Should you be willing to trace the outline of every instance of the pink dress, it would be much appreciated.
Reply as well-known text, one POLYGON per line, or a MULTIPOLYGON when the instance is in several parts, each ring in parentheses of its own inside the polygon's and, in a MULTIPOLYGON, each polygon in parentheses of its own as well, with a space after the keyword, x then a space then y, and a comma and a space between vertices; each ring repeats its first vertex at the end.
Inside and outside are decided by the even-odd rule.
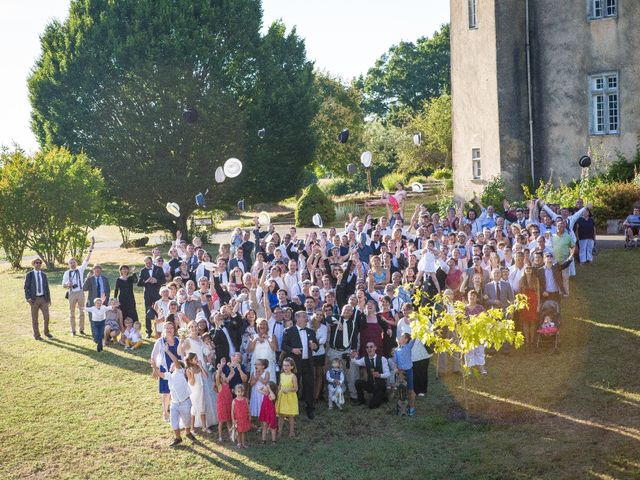
POLYGON ((277 422, 276 409, 274 401, 269 398, 269 395, 264 395, 261 406, 259 416, 259 421, 262 423, 267 423, 270 429, 277 429, 277 422))
POLYGON ((237 424, 237 430, 239 433, 248 432, 251 428, 251 421, 249 411, 249 406, 246 397, 238 398, 233 400, 234 419, 237 424))
POLYGON ((218 421, 221 422, 226 422, 231 421, 231 405, 232 397, 230 388, 227 383, 223 383, 219 392, 216 405, 218 421))

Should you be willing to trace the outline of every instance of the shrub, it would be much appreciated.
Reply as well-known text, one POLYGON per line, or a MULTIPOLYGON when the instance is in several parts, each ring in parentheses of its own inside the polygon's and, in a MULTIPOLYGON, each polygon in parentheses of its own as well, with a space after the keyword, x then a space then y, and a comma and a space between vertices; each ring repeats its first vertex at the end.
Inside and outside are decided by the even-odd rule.
POLYGON ((634 204, 640 200, 640 187, 633 183, 617 182, 611 183, 602 183, 595 188, 591 199, 586 199, 594 205, 595 209, 594 216, 600 224, 608 219, 619 219, 624 218, 631 213, 634 204))
POLYGON ((396 184, 399 182, 405 182, 405 178, 402 174, 398 173, 389 173, 380 179, 380 182, 385 190, 389 192, 396 192, 396 184))
POLYGON ((418 175, 420 176, 413 176, 407 180, 407 185, 409 186, 414 183, 418 183, 423 184, 427 182, 427 177, 423 175, 418 175))
POLYGON ((350 212, 354 216, 361 217, 364 215, 365 211, 363 206, 364 205, 350 202, 346 202, 344 203, 339 203, 335 205, 336 220, 342 222, 348 220, 348 216, 350 212))
POLYGON ((337 196, 349 194, 354 192, 354 187, 353 182, 348 179, 344 178, 332 178, 319 184, 320 189, 327 195, 332 196, 337 196))
POLYGON ((603 177, 606 181, 613 182, 627 182, 633 180, 640 167, 640 147, 632 160, 628 160, 625 156, 619 153, 616 160, 609 165, 606 171, 603 175, 603 177))
POLYGON ((295 218, 296 226, 301 227, 313 227, 312 216, 317 213, 322 217, 324 223, 330 223, 334 221, 336 214, 334 204, 328 196, 320 190, 316 183, 306 188, 298 200, 295 212, 295 218))
POLYGON ((431 173, 431 178, 436 179, 452 179, 453 175, 452 169, 446 168, 441 168, 434 170, 432 174, 431 173))
POLYGON ((494 207, 495 211, 504 214, 503 201, 506 197, 506 188, 504 180, 500 176, 495 176, 490 179, 486 185, 481 196, 481 202, 485 207, 490 205, 494 207))
POLYGON ((449 191, 453 190, 453 179, 451 178, 447 178, 449 179, 445 179, 445 190, 449 191))

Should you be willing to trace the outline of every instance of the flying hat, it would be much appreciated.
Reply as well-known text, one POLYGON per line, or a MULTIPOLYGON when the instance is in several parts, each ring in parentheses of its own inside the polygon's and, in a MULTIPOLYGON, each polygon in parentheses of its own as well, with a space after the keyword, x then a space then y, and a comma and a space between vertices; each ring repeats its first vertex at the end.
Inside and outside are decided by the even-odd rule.
POLYGON ((201 192, 199 192, 195 197, 195 202, 198 207, 205 207, 205 197, 203 193, 201 192))
POLYGON ((413 135, 413 142, 415 146, 420 146, 422 141, 422 136, 420 132, 419 132, 413 135))
POLYGON ((211 262, 202 262, 203 268, 209 271, 213 271, 215 269, 216 265, 215 263, 211 262))
POLYGON ((343 129, 338 136, 338 139, 340 143, 347 143, 349 136, 349 130, 347 129, 343 129))
POLYGON ((178 204, 174 202, 169 202, 166 204, 166 208, 167 212, 176 217, 180 217, 180 208, 178 204))
POLYGON ((271 221, 270 216, 267 212, 263 211, 259 213, 258 218, 260 225, 270 225, 271 221))
POLYGON ((321 216, 317 213, 313 215, 312 220, 313 224, 318 227, 322 228, 323 226, 323 222, 321 216))
POLYGON ((585 155, 586 156, 582 156, 579 160, 579 165, 583 168, 588 168, 591 164, 591 159, 590 157, 585 155))
POLYGON ((365 168, 369 168, 371 164, 372 158, 372 154, 370 151, 366 151, 361 154, 361 155, 360 159, 362 164, 365 168))
POLYGON ((349 163, 347 166, 347 172, 350 174, 355 174, 356 172, 356 165, 352 163, 349 163))
POLYGON ((424 190, 424 188, 422 184, 418 182, 414 182, 411 186, 412 193, 413 192, 418 193, 422 193, 424 190))
POLYGON ((258 130, 258 137, 262 139, 263 138, 266 136, 266 129, 264 128, 262 128, 258 130))
POLYGON ((222 167, 218 167, 215 172, 215 180, 217 183, 221 183, 225 181, 226 176, 222 167))
POLYGON ((192 124, 197 122, 198 118, 198 113, 196 109, 192 108, 186 108, 182 113, 182 117, 185 122, 189 124, 192 124))
POLYGON ((242 199, 237 202, 237 206, 238 210, 244 211, 245 209, 245 201, 246 200, 242 199))
POLYGON ((227 160, 224 165, 223 170, 226 177, 230 178, 234 178, 240 175, 243 166, 240 160, 232 157, 227 160))

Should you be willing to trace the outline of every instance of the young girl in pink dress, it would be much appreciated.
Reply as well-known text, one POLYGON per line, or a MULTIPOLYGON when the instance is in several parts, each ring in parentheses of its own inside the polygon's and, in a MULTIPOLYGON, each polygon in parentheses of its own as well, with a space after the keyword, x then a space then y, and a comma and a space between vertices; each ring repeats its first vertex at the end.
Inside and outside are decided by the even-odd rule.
POLYGON ((396 191, 393 195, 387 192, 383 192, 381 199, 377 200, 372 200, 365 202, 366 206, 384 205, 391 206, 394 213, 399 211, 403 208, 405 199, 407 195, 404 185, 401 181, 396 184, 396 191))
POLYGON ((231 419, 232 397, 230 388, 228 382, 228 377, 222 373, 222 368, 227 361, 223 358, 218 366, 216 374, 216 384, 218 392, 217 404, 216 406, 218 421, 218 441, 222 443, 223 439, 222 435, 223 429, 223 425, 226 424, 229 435, 231 435, 231 419))
POLYGON ((263 398, 259 416, 259 420, 262 426, 262 443, 266 444, 267 430, 271 432, 272 445, 276 443, 277 423, 276 407, 275 402, 277 395, 277 386, 275 382, 272 381, 262 387, 263 398))
POLYGON ((251 421, 248 402, 245 396, 245 388, 243 384, 237 384, 234 390, 236 397, 232 402, 231 413, 232 419, 238 435, 237 442, 237 448, 247 448, 246 439, 246 434, 251 428, 251 421))

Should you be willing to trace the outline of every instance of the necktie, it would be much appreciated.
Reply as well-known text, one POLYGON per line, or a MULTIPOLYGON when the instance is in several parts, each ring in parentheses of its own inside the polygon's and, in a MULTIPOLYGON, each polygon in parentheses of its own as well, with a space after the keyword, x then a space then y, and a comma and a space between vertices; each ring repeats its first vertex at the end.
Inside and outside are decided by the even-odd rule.
POLYGON ((350 348, 349 339, 348 328, 346 319, 344 319, 343 322, 342 338, 343 348, 348 349, 346 348, 350 348))
POLYGON ((502 300, 501 299, 500 295, 500 291, 499 282, 496 282, 496 296, 498 301, 502 300))
POLYGON ((42 290, 41 283, 40 272, 38 271, 37 270, 35 274, 36 282, 36 294, 39 295, 41 294, 42 290))
POLYGON ((100 277, 94 277, 96 278, 97 294, 97 298, 100 298, 102 295, 101 281, 100 277))

